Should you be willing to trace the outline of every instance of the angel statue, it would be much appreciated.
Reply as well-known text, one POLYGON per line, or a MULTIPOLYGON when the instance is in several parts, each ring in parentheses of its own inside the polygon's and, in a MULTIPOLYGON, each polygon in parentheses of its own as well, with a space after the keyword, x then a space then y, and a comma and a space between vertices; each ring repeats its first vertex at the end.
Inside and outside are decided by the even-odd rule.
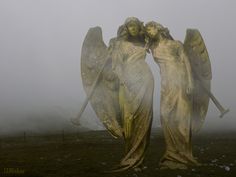
POLYGON ((210 60, 203 40, 198 30, 187 29, 187 32, 184 44, 179 41, 174 40, 169 33, 168 29, 153 21, 146 23, 145 28, 146 34, 149 41, 149 46, 154 59, 160 68, 161 80, 161 97, 160 110, 161 122, 164 134, 166 146, 166 150, 164 155, 160 161, 160 168, 163 169, 167 168, 172 169, 185 169, 189 166, 194 165, 200 165, 192 154, 192 147, 191 143, 192 133, 198 131, 201 127, 204 121, 208 109, 209 99, 209 95, 203 90, 205 89, 210 90, 211 72, 210 60))
POLYGON ((116 37, 110 40, 108 48, 104 43, 102 37, 102 31, 100 27, 90 28, 86 36, 82 47, 81 68, 83 85, 87 95, 87 101, 83 106, 84 108, 89 101, 97 116, 101 121, 107 130, 116 138, 120 137, 124 139, 125 148, 124 149, 124 156, 120 162, 120 164, 110 171, 115 172, 126 170, 132 168, 136 168, 140 170, 142 166, 147 148, 149 143, 150 133, 153 115, 153 99, 154 81, 153 76, 145 60, 147 49, 145 43, 143 23, 138 19, 134 17, 130 17, 126 19, 124 24, 120 26, 116 37))
POLYGON ((134 17, 126 18, 124 25, 119 28, 118 39, 115 45, 115 49, 112 54, 113 64, 113 69, 119 79, 120 84, 119 87, 119 100, 123 131, 125 143, 125 155, 121 162, 119 168, 116 170, 124 170, 130 168, 138 168, 142 165, 147 148, 149 143, 150 133, 153 115, 153 99, 154 81, 152 73, 149 67, 145 61, 147 47, 146 47, 144 37, 144 30, 143 23, 138 19, 134 17))

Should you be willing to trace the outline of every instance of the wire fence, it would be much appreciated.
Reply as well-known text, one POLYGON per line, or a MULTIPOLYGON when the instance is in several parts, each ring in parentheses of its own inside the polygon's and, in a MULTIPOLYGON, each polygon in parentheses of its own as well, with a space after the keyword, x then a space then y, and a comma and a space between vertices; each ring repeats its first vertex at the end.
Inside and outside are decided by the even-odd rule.
POLYGON ((98 141, 106 141, 113 140, 113 139, 107 131, 100 131, 76 132, 72 132, 64 130, 61 130, 56 132, 42 133, 36 133, 28 131, 29 132, 25 131, 14 135, 8 135, 0 136, 0 148, 7 147, 14 145, 24 145, 30 144, 28 145, 37 144, 60 143, 80 143, 98 141))

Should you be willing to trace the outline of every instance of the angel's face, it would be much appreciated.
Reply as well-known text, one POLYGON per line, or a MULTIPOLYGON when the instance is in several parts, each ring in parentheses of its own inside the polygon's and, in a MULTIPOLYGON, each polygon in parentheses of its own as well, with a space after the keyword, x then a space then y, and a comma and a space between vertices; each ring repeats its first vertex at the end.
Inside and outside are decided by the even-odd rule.
POLYGON ((133 21, 129 22, 127 25, 127 27, 129 34, 133 37, 137 37, 139 33, 139 29, 140 31, 139 26, 137 23, 138 22, 131 22, 133 21))
POLYGON ((148 37, 152 39, 155 39, 158 35, 158 29, 154 26, 147 26, 146 28, 145 26, 145 31, 148 37))

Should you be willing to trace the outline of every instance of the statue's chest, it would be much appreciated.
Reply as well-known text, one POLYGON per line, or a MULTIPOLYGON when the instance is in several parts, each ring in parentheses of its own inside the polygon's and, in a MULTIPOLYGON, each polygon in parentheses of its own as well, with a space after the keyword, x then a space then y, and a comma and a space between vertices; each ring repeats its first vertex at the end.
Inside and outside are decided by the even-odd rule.
POLYGON ((179 52, 179 48, 175 45, 171 43, 161 43, 155 48, 154 48, 153 52, 153 56, 157 58, 161 58, 163 59, 168 58, 172 58, 179 57, 180 53, 179 52))
POLYGON ((129 42, 126 42, 123 47, 124 51, 125 54, 128 55, 133 55, 138 53, 139 52, 144 51, 144 46, 140 45, 142 44, 137 44, 129 42))

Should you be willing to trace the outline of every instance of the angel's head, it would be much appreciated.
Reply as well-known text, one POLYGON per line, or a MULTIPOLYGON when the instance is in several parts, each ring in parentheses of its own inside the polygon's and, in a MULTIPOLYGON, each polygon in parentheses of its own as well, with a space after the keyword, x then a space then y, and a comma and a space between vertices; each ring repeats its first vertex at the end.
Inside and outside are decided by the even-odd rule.
POLYGON ((126 19, 124 24, 127 29, 127 33, 128 32, 130 36, 135 37, 137 37, 138 36, 141 29, 141 23, 139 19, 135 17, 130 17, 126 19))
POLYGON ((124 21, 126 22, 122 25, 120 27, 118 31, 118 37, 122 37, 127 38, 131 37, 132 38, 139 38, 144 36, 144 29, 143 22, 141 22, 138 18, 134 17, 129 17, 124 21))
POLYGON ((145 33, 147 37, 153 40, 157 40, 161 37, 169 39, 173 39, 169 33, 169 32, 168 28, 163 27, 162 25, 156 22, 152 21, 151 21, 145 24, 145 33))

